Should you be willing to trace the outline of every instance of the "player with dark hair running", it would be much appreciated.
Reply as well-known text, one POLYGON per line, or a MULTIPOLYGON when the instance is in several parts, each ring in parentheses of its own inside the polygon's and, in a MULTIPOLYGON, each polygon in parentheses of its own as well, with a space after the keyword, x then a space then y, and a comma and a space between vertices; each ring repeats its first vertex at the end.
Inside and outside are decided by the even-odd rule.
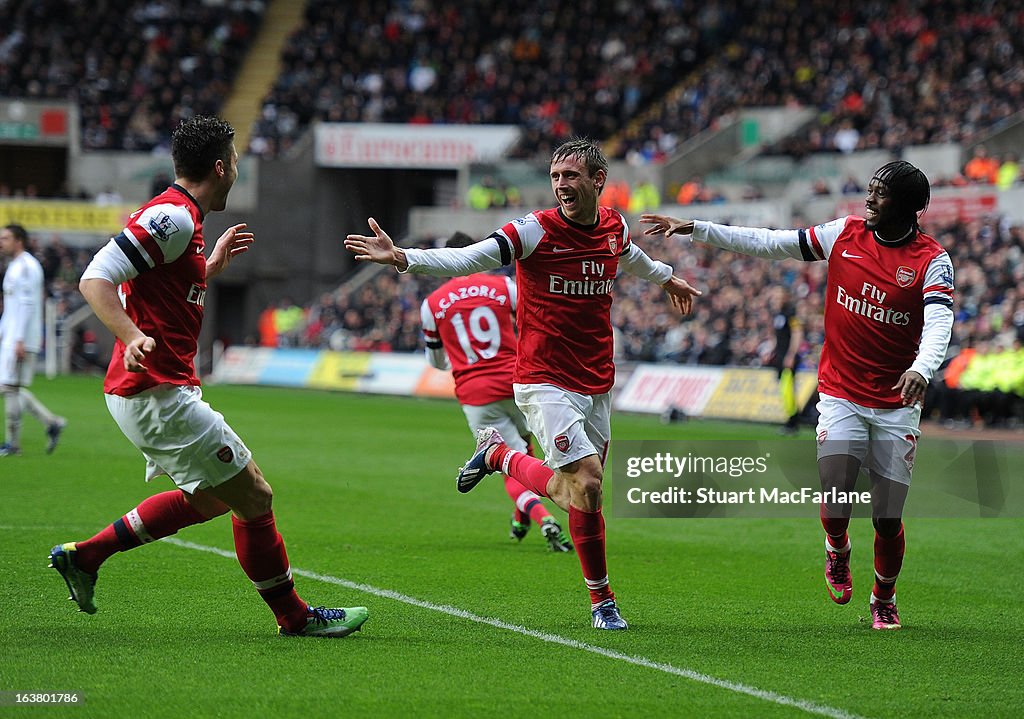
POLYGON ((459 491, 469 491, 487 474, 498 471, 512 476, 541 496, 547 496, 569 514, 569 529, 590 595, 593 626, 600 629, 626 629, 608 579, 602 499, 603 467, 610 435, 611 390, 614 380, 613 345, 610 313, 614 281, 620 269, 663 286, 677 310, 687 313, 697 292, 666 264, 653 261, 633 242, 625 218, 615 209, 599 206, 598 199, 607 180, 609 164, 597 144, 584 139, 568 141, 553 152, 548 174, 557 207, 530 213, 502 226, 487 238, 466 248, 421 250, 397 248, 372 217, 368 222, 374 235, 348 235, 344 245, 360 259, 396 266, 398 270, 445 276, 461 276, 516 263, 519 343, 514 376, 515 399, 545 455, 546 463, 508 446, 494 427, 479 432, 476 452, 457 477, 459 491))
POLYGON ((208 280, 224 271, 234 257, 247 251, 255 239, 244 223, 231 226, 223 233, 206 259, 202 225, 208 212, 223 210, 238 171, 233 127, 216 117, 196 116, 182 122, 172 135, 172 157, 176 179, 171 186, 130 215, 129 224, 93 257, 79 284, 84 297, 117 339, 104 384, 107 407, 120 428, 147 460, 147 481, 166 473, 178 488, 154 495, 88 540, 57 545, 51 551, 50 564, 61 574, 81 612, 95 613, 94 592, 98 568, 113 554, 131 549, 231 511, 235 549, 239 563, 276 618, 281 635, 341 637, 358 630, 367 619, 367 608, 333 609, 310 606, 296 593, 287 554, 272 511, 272 491, 242 440, 203 399, 194 366, 208 280))
MULTIPOLYGON (((905 161, 893 161, 878 169, 868 185, 865 217, 848 216, 807 229, 787 230, 735 227, 653 214, 641 215, 641 222, 649 225, 644 234, 682 235, 717 247, 765 258, 829 262, 825 304, 825 338, 820 360, 817 447, 819 478, 824 491, 853 492, 859 470, 866 468, 871 480, 875 580, 869 602, 873 629, 898 629, 901 625, 895 598, 895 584, 903 562, 905 543, 902 515, 913 466, 925 389, 945 356, 952 329, 953 268, 948 253, 919 227, 918 218, 929 204, 929 181, 919 169, 905 161)), ((852 594, 849 536, 850 504, 821 505, 821 519, 825 532, 825 580, 830 598, 838 604, 848 603, 852 594)))
MULTIPOLYGON (((451 279, 427 296, 421 304, 421 318, 428 361, 436 369, 452 371, 456 394, 474 437, 487 426, 496 428, 512 448, 527 453, 532 451, 526 419, 514 402, 513 377, 517 343, 514 325, 517 305, 517 293, 514 280, 507 276, 491 273, 477 273, 468 276, 451 279)), ((534 522, 538 524, 549 549, 554 552, 571 552, 573 548, 561 527, 538 495, 510 476, 505 474, 505 489, 516 508, 510 522, 510 538, 521 542, 534 522)), ((447 248, 470 246, 475 241, 463 232, 455 232, 446 243, 447 248)))

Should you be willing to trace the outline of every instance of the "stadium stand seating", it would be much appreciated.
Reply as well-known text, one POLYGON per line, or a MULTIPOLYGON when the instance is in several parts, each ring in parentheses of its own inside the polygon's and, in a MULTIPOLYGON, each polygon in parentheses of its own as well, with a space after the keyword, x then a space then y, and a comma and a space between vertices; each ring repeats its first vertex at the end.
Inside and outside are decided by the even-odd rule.
POLYGON ((196 114, 215 114, 219 112, 240 62, 260 22, 264 8, 261 0, 241 0, 237 2, 180 2, 176 0, 110 0, 98 6, 93 3, 71 3, 60 0, 12 0, 0 4, 0 97, 69 100, 77 102, 81 113, 82 147, 88 150, 149 150, 169 147, 170 133, 181 118, 196 114))

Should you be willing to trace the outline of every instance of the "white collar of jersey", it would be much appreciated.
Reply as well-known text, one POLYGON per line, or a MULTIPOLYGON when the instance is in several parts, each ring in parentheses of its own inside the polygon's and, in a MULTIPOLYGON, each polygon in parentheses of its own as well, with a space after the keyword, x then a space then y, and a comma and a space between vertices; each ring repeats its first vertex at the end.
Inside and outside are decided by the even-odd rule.
POLYGON ((911 225, 907 232, 901 237, 895 240, 887 240, 881 237, 877 231, 873 231, 874 235, 879 242, 888 245, 893 245, 901 243, 909 237, 915 230, 914 225, 911 225))

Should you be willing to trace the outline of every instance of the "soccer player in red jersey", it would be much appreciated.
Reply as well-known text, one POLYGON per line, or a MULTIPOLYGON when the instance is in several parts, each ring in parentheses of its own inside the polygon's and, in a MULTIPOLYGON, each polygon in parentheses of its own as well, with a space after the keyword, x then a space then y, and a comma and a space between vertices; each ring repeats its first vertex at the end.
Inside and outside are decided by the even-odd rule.
MULTIPOLYGON (((905 161, 893 161, 878 169, 868 185, 865 217, 848 216, 807 229, 781 231, 727 226, 654 214, 641 215, 641 222, 649 225, 644 234, 682 235, 717 247, 766 258, 829 262, 824 317, 825 337, 819 367, 820 418, 816 432, 819 476, 823 490, 852 491, 862 465, 871 478, 875 581, 869 602, 874 629, 898 629, 901 625, 895 601, 895 584, 902 565, 905 545, 902 515, 916 452, 922 401, 929 381, 944 359, 952 328, 953 267, 946 251, 920 228, 917 216, 926 209, 931 194, 928 180, 918 168, 905 161)), ((825 532, 825 576, 828 593, 834 602, 845 605, 851 598, 849 522, 851 504, 828 504, 821 507, 821 519, 825 532)))
MULTIPOLYGON (((507 276, 484 273, 478 273, 448 281, 425 298, 421 306, 421 317, 428 361, 435 368, 452 371, 456 393, 474 437, 487 426, 496 428, 511 448, 530 454, 529 433, 526 419, 514 402, 513 377, 517 341, 514 326, 517 297, 515 282, 507 276)), ((510 538, 520 541, 526 536, 532 523, 537 522, 550 550, 554 552, 572 552, 572 544, 539 496, 506 473, 505 488, 515 507, 510 526, 510 538)), ((455 232, 445 247, 465 247, 474 243, 473 239, 464 233, 455 232)))
POLYGON ((103 387, 108 409, 120 428, 147 460, 147 480, 167 473, 178 489, 154 495, 88 540, 61 544, 51 549, 50 564, 61 574, 81 611, 95 613, 94 590, 98 569, 109 556, 176 533, 180 529, 231 512, 235 547, 239 563, 275 616, 281 634, 303 636, 344 636, 359 629, 369 616, 365 607, 346 609, 312 608, 296 594, 287 554, 272 511, 272 491, 243 441, 203 399, 194 365, 208 279, 224 271, 234 257, 247 251, 255 239, 244 223, 227 228, 206 258, 202 224, 208 212, 223 210, 238 171, 233 127, 218 118, 197 116, 182 122, 172 135, 172 156, 176 179, 171 186, 130 215, 128 225, 96 254, 81 278, 80 289, 95 313, 117 338, 103 387))
POLYGON ((502 226, 487 238, 466 248, 422 250, 397 248, 372 217, 368 221, 374 235, 347 235, 345 245, 358 259, 396 266, 398 270, 445 276, 461 276, 516 263, 519 345, 514 374, 514 395, 545 455, 545 463, 508 446, 494 427, 479 432, 477 450, 458 475, 459 491, 470 491, 486 474, 496 471, 511 475, 540 496, 549 497, 569 514, 569 529, 590 595, 593 626, 600 629, 627 629, 607 579, 602 501, 603 466, 610 437, 610 393, 614 380, 613 346, 610 313, 613 283, 620 269, 663 286, 677 310, 688 313, 694 296, 700 294, 664 263, 653 261, 632 241, 626 221, 618 211, 597 204, 608 177, 608 163, 598 145, 578 138, 555 149, 548 172, 557 207, 533 212, 502 226))

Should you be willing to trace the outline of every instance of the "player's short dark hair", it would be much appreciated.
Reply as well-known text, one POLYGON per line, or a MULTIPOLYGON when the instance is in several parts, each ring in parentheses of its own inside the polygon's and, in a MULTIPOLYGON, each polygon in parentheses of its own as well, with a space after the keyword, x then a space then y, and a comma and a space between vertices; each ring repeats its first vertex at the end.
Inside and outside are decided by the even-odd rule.
POLYGON ((567 141, 554 150, 551 159, 551 164, 569 158, 577 158, 587 169, 588 173, 592 176, 599 170, 603 170, 607 174, 609 170, 609 162, 598 144, 590 139, 577 137, 567 141))
POLYGON ((4 229, 8 230, 14 237, 17 240, 21 243, 24 248, 28 249, 29 239, 29 235, 26 229, 21 224, 11 224, 5 225, 4 229))
POLYGON ((176 176, 195 181, 199 181, 207 177, 214 167, 217 159, 229 163, 235 131, 233 127, 225 121, 217 117, 197 115, 182 121, 172 134, 171 153, 176 176))
POLYGON ((460 231, 456 231, 447 239, 445 246, 447 248, 458 248, 470 246, 476 242, 470 235, 460 231))
POLYGON ((904 160, 897 160, 888 163, 879 168, 875 173, 873 179, 886 187, 901 214, 916 223, 918 214, 926 209, 930 200, 930 184, 924 173, 914 165, 904 160))

